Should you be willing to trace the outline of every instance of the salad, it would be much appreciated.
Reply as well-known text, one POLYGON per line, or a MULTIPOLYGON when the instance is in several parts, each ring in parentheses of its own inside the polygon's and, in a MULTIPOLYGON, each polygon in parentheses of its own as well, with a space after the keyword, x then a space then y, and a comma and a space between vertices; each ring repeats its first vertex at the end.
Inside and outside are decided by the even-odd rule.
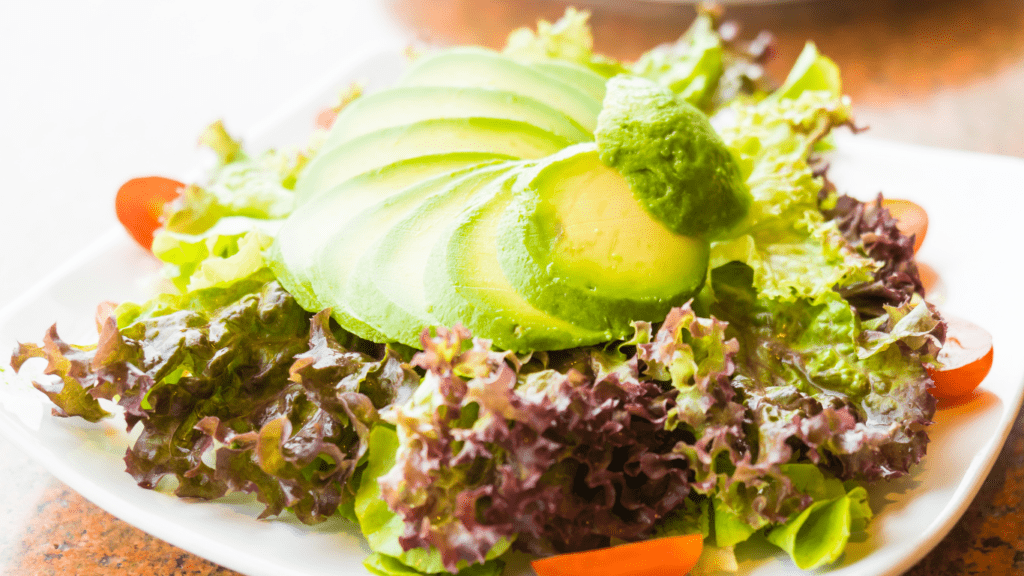
POLYGON ((864 203, 837 193, 819 162, 833 128, 853 123, 835 65, 809 44, 781 86, 770 86, 758 66, 764 48, 720 37, 715 14, 704 12, 676 44, 654 48, 633 64, 594 55, 585 14, 570 10, 562 20, 513 33, 504 52, 460 48, 417 57, 397 88, 374 94, 345 93, 306 151, 250 154, 217 123, 202 136, 221 161, 206 183, 186 185, 165 179, 135 179, 119 195, 119 217, 163 263, 172 288, 148 301, 100 307, 97 345, 73 346, 51 328, 41 345, 19 344, 11 366, 44 357, 51 377, 34 383, 56 404, 55 414, 96 421, 120 412, 137 437, 124 458, 139 486, 210 500, 235 491, 254 493, 265 508, 261 518, 290 514, 309 524, 340 515, 358 524, 373 552, 364 563, 375 574, 498 574, 513 549, 545 558, 534 565, 543 575, 635 554, 684 558, 674 572, 690 570, 706 543, 719 565, 729 566, 734 547, 752 538, 766 539, 808 570, 839 561, 850 537, 868 526, 872 515, 864 485, 905 475, 924 455, 939 381, 980 382, 991 345, 958 376, 944 320, 928 301, 913 257, 915 242, 881 199, 864 203), (589 550, 612 556, 559 556, 589 550))

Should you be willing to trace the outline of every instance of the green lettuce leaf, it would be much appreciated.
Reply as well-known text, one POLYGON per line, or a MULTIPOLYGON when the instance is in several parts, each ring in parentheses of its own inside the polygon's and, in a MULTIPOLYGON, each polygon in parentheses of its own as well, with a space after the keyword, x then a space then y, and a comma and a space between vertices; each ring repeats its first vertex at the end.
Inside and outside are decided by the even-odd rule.
POLYGON ((786 98, 795 99, 807 91, 824 91, 835 97, 840 97, 842 93, 840 72, 838 66, 829 58, 819 53, 813 42, 807 42, 785 81, 769 98, 786 98))
POLYGON ((152 248, 154 255, 165 263, 163 274, 180 290, 185 292, 228 282, 247 276, 266 265, 262 252, 268 247, 281 224, 281 220, 264 220, 236 216, 222 218, 210 230, 197 234, 181 234, 162 229, 154 236, 152 248))
POLYGON ((590 15, 589 11, 581 11, 569 6, 562 17, 554 23, 539 19, 536 31, 526 27, 514 30, 508 37, 504 53, 516 59, 529 62, 547 59, 560 59, 584 65, 606 77, 610 77, 627 70, 616 61, 593 52, 593 38, 588 22, 590 15))
POLYGON ((734 261, 746 263, 754 272, 754 286, 763 297, 782 301, 822 298, 837 287, 871 280, 879 264, 854 248, 843 236, 834 221, 826 221, 818 207, 818 196, 824 181, 816 176, 808 160, 815 144, 828 134, 833 127, 849 121, 849 106, 845 100, 824 91, 809 91, 796 98, 771 99, 752 105, 737 104, 733 108, 735 123, 721 129, 722 136, 736 158, 753 199, 746 221, 740 225, 734 238, 713 243, 710 268, 715 268, 734 261))
POLYGON ((631 68, 632 73, 651 79, 668 88, 693 105, 704 110, 711 109, 714 96, 724 69, 724 44, 716 30, 714 17, 706 12, 701 12, 689 29, 676 43, 656 48, 642 55, 631 68))
POLYGON ((872 516, 865 489, 857 485, 845 485, 835 478, 827 477, 813 464, 789 464, 783 466, 783 471, 793 479, 798 489, 812 496, 815 500, 812 504, 791 518, 784 524, 768 531, 767 540, 787 552, 799 568, 806 570, 814 569, 835 562, 841 556, 852 534, 861 530, 872 516))

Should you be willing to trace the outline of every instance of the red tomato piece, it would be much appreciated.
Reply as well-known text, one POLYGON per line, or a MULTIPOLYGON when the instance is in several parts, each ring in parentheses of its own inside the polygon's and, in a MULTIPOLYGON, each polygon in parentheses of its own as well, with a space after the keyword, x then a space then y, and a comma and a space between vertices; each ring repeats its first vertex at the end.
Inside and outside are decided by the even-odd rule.
POLYGON ((984 329, 968 321, 957 318, 947 318, 947 333, 945 343, 937 358, 944 366, 940 369, 925 367, 936 386, 929 390, 933 396, 942 399, 955 399, 968 395, 984 380, 992 366, 994 350, 991 335, 984 329))
POLYGON ((151 249, 154 231, 161 226, 160 218, 165 204, 179 196, 185 184, 174 180, 157 176, 130 179, 118 190, 115 206, 118 219, 133 238, 146 249, 151 249))
POLYGON ((538 576, 683 576, 695 566, 702 552, 703 538, 700 534, 661 538, 584 552, 564 554, 533 561, 532 566, 538 576))
POLYGON ((926 211, 916 203, 907 200, 897 199, 883 199, 882 204, 897 221, 897 227, 902 234, 909 236, 914 235, 914 250, 916 254, 925 239, 928 227, 928 217, 926 211))

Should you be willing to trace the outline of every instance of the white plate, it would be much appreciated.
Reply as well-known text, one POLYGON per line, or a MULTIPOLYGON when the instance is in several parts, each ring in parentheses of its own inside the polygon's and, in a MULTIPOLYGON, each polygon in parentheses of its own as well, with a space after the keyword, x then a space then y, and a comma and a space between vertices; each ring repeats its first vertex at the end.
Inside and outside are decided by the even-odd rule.
MULTIPOLYGON (((952 528, 982 484, 1008 434, 1024 395, 1024 336, 1019 325, 1024 316, 1021 301, 1006 290, 1024 281, 1019 265, 1020 242, 1014 231, 1024 210, 1024 197, 1019 193, 1024 176, 1024 162, 1014 159, 915 147, 840 134, 830 177, 840 189, 866 199, 883 190, 890 196, 912 199, 928 208, 932 231, 918 256, 941 274, 947 296, 944 311, 972 319, 992 332, 997 350, 992 372, 971 402, 938 412, 927 457, 908 478, 871 488, 871 506, 877 513, 865 540, 851 543, 843 560, 829 573, 849 576, 898 575, 918 561, 952 528)), ((9 410, 0 410, 0 431, 76 491, 116 516, 168 542, 227 567, 254 576, 309 576, 366 573, 360 562, 368 551, 356 528, 338 519, 311 528, 291 519, 256 521, 260 506, 250 498, 229 497, 215 503, 189 502, 139 488, 124 471, 123 457, 127 440, 120 424, 109 422, 93 425, 77 419, 38 418, 44 407, 0 395, 9 410)), ((148 295, 159 264, 118 229, 112 231, 0 312, 0 349, 9 350, 16 341, 38 341, 47 327, 56 321, 64 338, 80 342, 94 337, 93 310, 100 300, 144 300, 148 295)), ((399 51, 387 51, 351 61, 248 137, 252 148, 301 142, 307 136, 303 128, 321 107, 332 103, 339 89, 354 80, 365 80, 371 89, 392 82, 404 63, 399 51)), ((748 548, 741 553, 741 573, 759 575, 800 573, 783 555, 748 548)), ((508 572, 521 570, 521 561, 508 572)))

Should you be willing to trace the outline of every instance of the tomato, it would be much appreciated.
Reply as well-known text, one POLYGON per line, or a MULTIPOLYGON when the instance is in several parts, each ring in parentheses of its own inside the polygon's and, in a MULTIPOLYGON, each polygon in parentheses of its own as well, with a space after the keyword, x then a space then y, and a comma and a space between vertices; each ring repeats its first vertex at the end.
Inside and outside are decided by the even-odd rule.
POLYGON ((564 554, 533 561, 531 565, 538 576, 683 576, 695 566, 702 552, 704 538, 699 534, 662 538, 584 552, 564 554))
POLYGON ((316 118, 316 126, 323 129, 330 129, 338 115, 338 111, 333 108, 326 108, 319 112, 316 118))
POLYGON ((925 295, 930 295, 939 287, 940 279, 937 272, 931 267, 926 264, 918 262, 916 264, 919 276, 921 280, 924 289, 925 295))
POLYGON ((940 369, 925 367, 936 386, 929 390, 933 396, 942 399, 954 399, 968 395, 982 382, 991 369, 994 349, 991 335, 984 329, 968 321, 957 318, 946 318, 948 324, 945 344, 938 354, 938 359, 944 366, 940 369))
POLYGON ((926 211, 916 203, 907 200, 895 199, 883 199, 882 204, 897 221, 897 227, 902 234, 909 236, 914 235, 914 250, 916 254, 925 239, 928 227, 928 217, 926 211))
POLYGON ((179 196, 185 184, 175 180, 156 176, 129 179, 118 191, 115 205, 118 219, 133 238, 146 249, 151 249, 154 231, 161 225, 160 220, 165 204, 179 196))

